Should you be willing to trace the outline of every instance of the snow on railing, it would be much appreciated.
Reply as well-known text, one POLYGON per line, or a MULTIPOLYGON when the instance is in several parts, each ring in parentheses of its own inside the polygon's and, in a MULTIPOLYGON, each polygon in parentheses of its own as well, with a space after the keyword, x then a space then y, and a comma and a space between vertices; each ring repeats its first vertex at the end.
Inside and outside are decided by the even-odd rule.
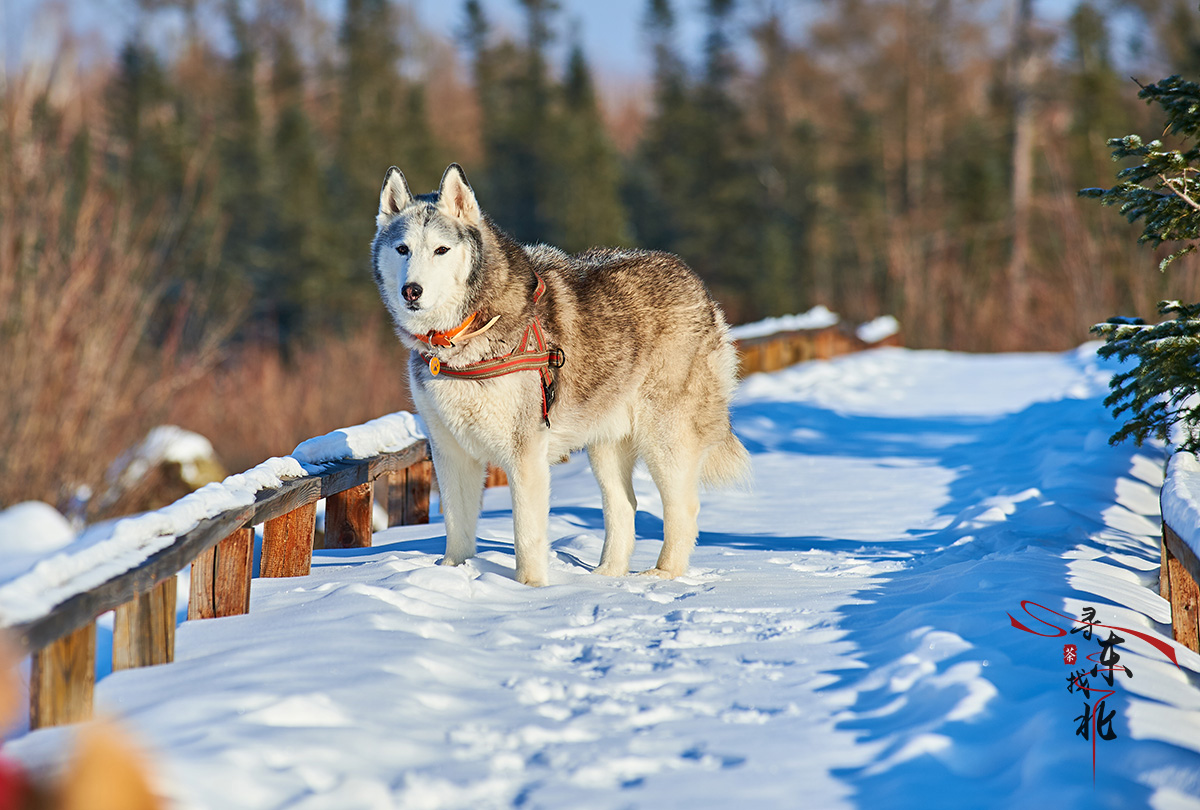
POLYGON ((893 316, 884 316, 854 328, 847 325, 834 313, 822 306, 817 306, 805 313, 772 318, 733 327, 728 331, 739 349, 741 377, 751 373, 776 371, 797 363, 815 359, 828 359, 840 355, 881 346, 900 345, 899 324, 893 316))
POLYGON ((317 501, 326 498, 325 548, 370 546, 374 483, 387 475, 389 525, 428 522, 431 469, 428 444, 414 416, 400 412, 306 441, 287 457, 270 459, 250 470, 205 486, 162 509, 98 525, 66 548, 38 562, 31 570, 0 586, 0 627, 20 650, 32 653, 30 728, 84 720, 91 715, 97 616, 115 608, 113 670, 168 662, 173 659, 176 573, 192 564, 189 620, 248 612, 254 525, 263 524, 261 577, 304 576, 310 571, 317 501))
MULTIPOLYGON (((99 524, 0 587, 0 629, 20 651, 33 654, 30 684, 30 728, 80 721, 91 716, 97 616, 114 609, 113 670, 173 661, 177 573, 191 565, 188 620, 248 613, 255 525, 263 525, 260 577, 304 576, 310 572, 317 502, 326 498, 325 548, 369 547, 375 481, 386 479, 389 526, 428 522, 432 469, 428 444, 418 420, 409 413, 395 413, 302 442, 289 456, 271 459, 249 470, 205 486, 156 511, 99 524)), ((808 312, 735 327, 729 331, 740 352, 741 374, 777 370, 792 364, 900 342, 895 319, 883 318, 852 330, 826 309, 818 307, 808 312)), ((502 473, 495 470, 488 483, 505 483, 502 473)))

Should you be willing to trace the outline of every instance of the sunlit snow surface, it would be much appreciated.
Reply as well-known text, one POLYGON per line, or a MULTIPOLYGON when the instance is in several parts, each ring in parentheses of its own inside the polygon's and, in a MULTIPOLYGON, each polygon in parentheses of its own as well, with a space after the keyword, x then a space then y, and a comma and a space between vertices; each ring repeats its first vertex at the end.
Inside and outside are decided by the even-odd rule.
MULTIPOLYGON (((442 523, 383 531, 368 551, 318 552, 311 577, 253 582, 251 615, 180 626, 175 664, 109 676, 97 687, 100 710, 119 715, 157 754, 159 784, 184 808, 730 808, 1200 807, 1200 656, 1180 650, 1180 668, 1132 636, 1119 647, 1124 674, 1107 704, 1117 739, 1097 742, 1093 784, 1092 745, 1075 734, 1084 699, 1068 692, 1062 645, 1071 641, 1087 654, 1081 635, 1044 639, 1011 626, 1026 599, 1073 617, 1092 605, 1099 621, 1169 638, 1168 605, 1157 595, 1159 451, 1106 445, 1114 424, 1101 405, 1109 375, 1090 347, 1064 354, 978 356, 885 349, 747 379, 734 406, 734 426, 754 456, 755 489, 704 494, 699 542, 688 575, 676 581, 593 576, 603 539, 599 494, 583 456, 553 470, 551 587, 533 590, 514 583, 509 490, 490 490, 485 498, 479 557, 460 568, 436 567, 443 543, 442 523)), ((661 506, 651 480, 639 469, 636 569, 652 567, 662 537, 661 506)), ((8 750, 35 765, 60 756, 64 732, 49 730, 14 741, 8 750)))

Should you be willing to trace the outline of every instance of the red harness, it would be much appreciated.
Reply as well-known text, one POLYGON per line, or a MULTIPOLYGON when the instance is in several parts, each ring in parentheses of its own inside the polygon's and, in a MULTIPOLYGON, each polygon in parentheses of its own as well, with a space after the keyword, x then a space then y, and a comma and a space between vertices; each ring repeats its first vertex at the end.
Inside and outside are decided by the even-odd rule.
MULTIPOLYGON (((563 367, 566 358, 562 350, 548 345, 539 319, 536 314, 525 329, 521 339, 514 351, 501 356, 468 364, 460 367, 443 366, 437 357, 423 354, 433 375, 455 378, 482 380, 528 370, 537 371, 541 377, 542 387, 542 413, 546 426, 550 426, 549 411, 556 397, 556 369, 563 367)), ((535 306, 545 292, 546 286, 540 275, 535 274, 537 285, 533 297, 535 306)), ((455 333, 460 333, 472 322, 476 314, 472 314, 455 333)), ((430 340, 435 345, 444 345, 430 340)))

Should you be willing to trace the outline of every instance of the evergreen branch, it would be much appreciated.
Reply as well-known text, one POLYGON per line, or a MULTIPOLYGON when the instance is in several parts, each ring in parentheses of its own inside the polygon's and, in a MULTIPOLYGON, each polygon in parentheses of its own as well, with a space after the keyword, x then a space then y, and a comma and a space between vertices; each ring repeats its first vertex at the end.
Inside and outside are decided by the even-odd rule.
POLYGON ((1176 182, 1186 185, 1186 180, 1180 177, 1172 178, 1168 178, 1164 175, 1160 173, 1158 176, 1166 187, 1176 196, 1185 202, 1188 206, 1200 213, 1200 205, 1175 186, 1176 182))

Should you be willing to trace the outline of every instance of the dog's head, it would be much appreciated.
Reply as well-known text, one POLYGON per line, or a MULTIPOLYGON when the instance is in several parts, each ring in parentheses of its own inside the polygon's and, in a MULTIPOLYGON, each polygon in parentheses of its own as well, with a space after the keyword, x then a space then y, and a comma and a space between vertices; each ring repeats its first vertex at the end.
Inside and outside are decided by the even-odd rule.
POLYGON ((411 334, 450 330, 472 312, 477 272, 482 260, 483 215, 463 170, 458 164, 451 164, 445 171, 438 192, 413 196, 402 173, 395 166, 389 169, 384 179, 376 222, 377 230, 372 249, 375 279, 383 299, 399 328, 411 334))

